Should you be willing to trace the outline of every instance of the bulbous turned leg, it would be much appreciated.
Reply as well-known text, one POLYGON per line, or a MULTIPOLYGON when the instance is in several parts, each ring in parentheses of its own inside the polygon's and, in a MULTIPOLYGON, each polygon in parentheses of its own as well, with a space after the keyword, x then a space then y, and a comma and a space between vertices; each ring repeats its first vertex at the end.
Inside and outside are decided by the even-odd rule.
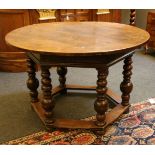
POLYGON ((65 83, 66 81, 67 67, 57 67, 57 72, 59 76, 59 80, 60 84, 59 87, 64 88, 62 92, 60 93, 66 93, 67 92, 65 83))
POLYGON ((107 111, 108 107, 108 102, 105 96, 107 89, 107 81, 106 79, 108 75, 108 68, 104 67, 106 68, 97 68, 98 73, 97 88, 96 87, 97 94, 97 98, 94 104, 94 108, 97 113, 96 116, 96 121, 97 119, 96 124, 98 126, 104 126, 106 122, 105 121, 105 112, 107 111))
POLYGON ((42 102, 42 106, 45 112, 44 114, 46 119, 45 123, 46 122, 47 123, 51 123, 53 122, 52 117, 52 112, 55 105, 52 97, 52 86, 51 81, 50 74, 49 70, 50 66, 41 66, 41 75, 42 77, 41 81, 42 85, 41 87, 43 95, 43 98, 41 104, 42 102))
POLYGON ((38 101, 38 93, 37 89, 39 85, 39 82, 37 78, 36 77, 36 72, 35 74, 36 70, 36 67, 34 62, 29 58, 27 58, 27 63, 28 71, 27 69, 28 74, 27 87, 29 88, 30 92, 31 102, 33 103, 38 101))
POLYGON ((128 57, 124 60, 124 65, 123 67, 124 71, 122 72, 123 76, 123 81, 121 82, 120 89, 122 92, 122 97, 121 95, 122 99, 122 103, 120 103, 124 106, 128 106, 129 104, 130 94, 132 90, 133 86, 133 85, 130 79, 131 79, 132 71, 132 55, 128 57))

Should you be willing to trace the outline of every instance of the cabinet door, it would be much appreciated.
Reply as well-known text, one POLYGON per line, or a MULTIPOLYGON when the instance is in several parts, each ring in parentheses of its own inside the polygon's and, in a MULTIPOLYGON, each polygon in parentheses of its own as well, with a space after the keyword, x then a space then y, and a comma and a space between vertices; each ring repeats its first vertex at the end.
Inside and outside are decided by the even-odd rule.
POLYGON ((109 13, 105 13, 103 8, 103 14, 102 11, 98 14, 97 15, 98 10, 95 10, 94 10, 94 14, 96 17, 97 18, 93 20, 99 21, 112 22, 116 22, 120 23, 121 21, 121 10, 115 9, 109 9, 109 13), (96 14, 95 12, 96 11, 96 14))
POLYGON ((56 17, 57 21, 97 21, 114 22, 121 22, 121 10, 117 9, 109 9, 109 12, 110 13, 105 13, 104 10, 108 10, 108 9, 100 9, 103 10, 103 14, 102 11, 98 14, 98 10, 96 9, 58 9, 60 10, 56 10, 56 17))
POLYGON ((91 19, 91 15, 90 17, 91 11, 92 10, 86 9, 60 9, 56 10, 56 15, 57 21, 66 21, 64 22, 71 21, 90 21, 91 19))
POLYGON ((27 10, 11 10, 7 9, 5 10, 0 10, 0 39, 1 45, 0 52, 4 52, 7 51, 12 52, 10 51, 15 51, 15 50, 6 44, 5 39, 5 35, 9 32, 20 27, 27 25, 29 25, 29 14, 27 10))
POLYGON ((19 50, 7 45, 5 41, 5 35, 9 32, 20 27, 22 27, 30 24, 29 19, 29 14, 28 10, 6 9, 0 9, 0 71, 14 71, 12 72, 25 71, 26 69, 26 57, 22 50, 19 50))
POLYGON ((148 47, 155 48, 155 12, 148 12, 147 18, 147 22, 146 29, 149 33, 150 34, 150 38, 147 44, 148 47))

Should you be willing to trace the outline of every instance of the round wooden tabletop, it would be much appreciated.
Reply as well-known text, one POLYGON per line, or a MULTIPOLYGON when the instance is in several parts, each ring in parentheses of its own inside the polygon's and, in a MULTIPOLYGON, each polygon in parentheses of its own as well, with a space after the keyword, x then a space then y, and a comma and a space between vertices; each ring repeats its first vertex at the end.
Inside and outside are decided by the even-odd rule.
POLYGON ((109 54, 119 52, 129 51, 138 48, 144 44, 148 41, 150 36, 148 32, 139 28, 128 25, 116 23, 102 22, 55 22, 51 23, 36 24, 27 26, 14 30, 6 35, 6 42, 11 45, 18 48, 23 49, 30 52, 30 51, 38 53, 43 52, 48 54, 50 53, 56 55, 94 55, 109 54))

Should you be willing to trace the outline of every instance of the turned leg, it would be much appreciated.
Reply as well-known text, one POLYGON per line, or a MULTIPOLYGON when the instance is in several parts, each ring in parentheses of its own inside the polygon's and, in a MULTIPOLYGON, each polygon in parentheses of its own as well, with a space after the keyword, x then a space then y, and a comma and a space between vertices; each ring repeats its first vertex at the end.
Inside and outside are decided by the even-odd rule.
POLYGON ((66 86, 65 84, 66 80, 67 68, 68 67, 57 67, 57 72, 59 76, 59 79, 60 85, 58 86, 65 89, 60 93, 66 93, 66 88, 65 90, 66 86))
POLYGON ((54 104, 52 96, 52 88, 50 74, 49 70, 50 66, 41 66, 41 74, 42 78, 41 82, 42 84, 41 88, 43 93, 43 98, 41 104, 42 102, 42 106, 45 112, 44 115, 45 113, 46 122, 54 122, 50 119, 52 118, 52 113, 54 106, 54 104))
POLYGON ((96 121, 97 119, 96 124, 98 126, 104 126, 105 124, 105 112, 107 111, 108 107, 108 102, 106 98, 105 99, 105 95, 107 90, 107 81, 106 79, 108 75, 108 68, 104 67, 106 68, 99 68, 97 69, 98 73, 97 88, 96 87, 97 94, 97 98, 94 104, 94 108, 97 113, 96 116, 96 121))
POLYGON ((128 106, 129 104, 130 94, 132 90, 133 86, 132 82, 130 81, 132 73, 132 55, 128 57, 124 60, 124 65, 123 67, 124 71, 122 72, 123 76, 123 80, 120 86, 120 90, 122 91, 122 97, 121 95, 122 99, 122 103, 120 103, 124 106, 128 106))
POLYGON ((28 71, 27 69, 28 74, 27 87, 29 88, 30 92, 31 102, 33 103, 38 101, 38 93, 37 89, 39 85, 39 82, 37 78, 36 77, 36 72, 35 74, 36 70, 36 67, 34 62, 29 58, 27 58, 27 63, 28 71))
POLYGON ((130 9, 130 25, 135 26, 136 22, 136 10, 134 9, 130 9))

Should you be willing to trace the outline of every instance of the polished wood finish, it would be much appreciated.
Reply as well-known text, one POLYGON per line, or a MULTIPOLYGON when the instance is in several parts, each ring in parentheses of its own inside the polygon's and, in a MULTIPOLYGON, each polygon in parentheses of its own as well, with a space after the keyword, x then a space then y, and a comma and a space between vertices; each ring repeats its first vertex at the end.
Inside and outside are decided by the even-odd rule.
POLYGON ((97 113, 96 116, 96 120, 97 120, 96 122, 97 126, 104 126, 106 124, 105 119, 106 115, 105 117, 105 113, 108 109, 108 102, 105 96, 107 89, 107 79, 106 79, 108 75, 108 69, 106 66, 102 68, 97 68, 98 73, 97 88, 96 87, 97 95, 97 99, 96 99, 94 104, 94 108, 97 113))
POLYGON ((28 75, 27 86, 30 90, 30 95, 32 104, 34 102, 38 102, 38 93, 37 89, 39 85, 39 82, 37 78, 36 77, 36 72, 35 74, 36 70, 36 66, 34 62, 28 57, 27 60, 27 66, 28 70, 27 68, 28 75))
POLYGON ((46 119, 45 121, 47 122, 52 121, 52 111, 54 107, 54 105, 55 105, 53 100, 52 97, 52 88, 50 74, 49 70, 50 66, 47 66, 41 65, 41 74, 42 78, 41 81, 42 85, 41 87, 43 94, 42 103, 41 103, 43 108, 45 112, 44 113, 46 119))
POLYGON ((27 70, 26 63, 26 56, 23 50, 16 49, 12 47, 7 45, 5 41, 5 35, 9 32, 20 27, 36 23, 38 23, 38 21, 33 18, 37 18, 36 13, 34 10, 22 9, 0 9, 0 44, 1 42, 0 48, 0 71, 13 72, 18 72, 25 71, 27 70))
POLYGON ((25 26, 25 25, 29 25, 29 16, 28 11, 24 10, 16 10, 6 9, 8 10, 1 9, 0 12, 0 30, 1 28, 0 35, 0 40, 1 44, 0 53, 0 71, 12 71, 16 70, 18 72, 25 70, 26 72, 26 57, 23 51, 18 49, 14 49, 13 47, 7 46, 6 42, 5 44, 5 39, 4 39, 6 34, 14 29, 25 26))
POLYGON ((148 51, 148 48, 152 48, 155 49, 155 12, 148 12, 147 18, 147 22, 146 29, 149 33, 150 35, 150 39, 148 43, 146 44, 145 49, 145 53, 149 52, 148 51))
POLYGON ((67 73, 67 67, 57 67, 57 72, 59 76, 59 80, 60 84, 59 87, 62 88, 63 88, 63 92, 61 93, 66 93, 66 88, 65 90, 66 86, 66 83, 65 85, 66 79, 66 77, 65 77, 67 73))
POLYGON ((45 54, 49 54, 57 56, 94 56, 102 54, 102 55, 106 55, 114 53, 119 53, 123 51, 126 52, 141 46, 147 42, 149 38, 149 34, 146 31, 139 28, 129 26, 129 25, 115 23, 101 22, 63 22, 61 23, 57 22, 55 23, 47 23, 31 25, 21 28, 17 29, 6 35, 6 42, 12 44, 16 47, 25 50, 32 51, 35 53, 39 53, 41 52, 45 54), (112 35, 114 37, 108 37, 112 35))
POLYGON ((129 103, 130 93, 132 89, 132 84, 130 80, 131 76, 132 62, 131 57, 134 52, 130 52, 145 44, 149 39, 149 34, 145 31, 135 27, 123 24, 102 22, 68 22, 64 23, 59 22, 55 23, 37 24, 36 25, 24 27, 13 31, 6 36, 7 43, 17 48, 23 49, 27 54, 36 64, 40 64, 41 68, 42 84, 42 89, 43 95, 42 102, 33 102, 32 105, 47 128, 57 127, 70 128, 105 128, 114 121, 129 108, 129 103), (60 93, 66 89, 82 89, 91 90, 95 87, 84 87, 65 84, 66 67, 80 67, 93 68, 97 69, 98 75, 96 91, 97 91, 97 95, 94 107, 97 113, 95 121, 89 121, 69 120, 53 119, 52 112, 55 105, 53 99, 54 95, 60 93), (115 95, 110 96, 107 85, 108 68, 121 60, 124 60, 123 82, 121 84, 122 98, 122 102, 115 100, 115 95), (54 89, 52 89, 49 68, 53 66, 59 67, 58 70, 60 85, 54 89), (107 112, 108 106, 108 98, 117 105, 111 112, 107 112), (30 34, 26 36, 25 34, 30 34))
POLYGON ((124 64, 123 69, 124 69, 123 74, 123 80, 120 86, 120 88, 122 92, 122 103, 120 103, 124 106, 129 105, 130 94, 132 90, 133 86, 133 85, 130 79, 131 79, 132 71, 132 64, 131 66, 132 62, 132 55, 131 55, 124 60, 124 64))

